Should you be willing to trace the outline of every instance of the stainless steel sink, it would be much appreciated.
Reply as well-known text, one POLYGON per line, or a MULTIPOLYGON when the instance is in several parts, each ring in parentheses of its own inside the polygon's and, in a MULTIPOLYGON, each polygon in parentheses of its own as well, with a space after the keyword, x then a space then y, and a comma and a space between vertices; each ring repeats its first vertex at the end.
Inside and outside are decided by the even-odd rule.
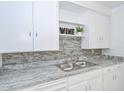
POLYGON ((61 64, 60 67, 62 69, 65 71, 68 71, 73 69, 73 64, 71 63, 69 64, 61 64))
POLYGON ((65 63, 57 65, 57 68, 58 66, 61 70, 66 71, 71 71, 84 68, 92 67, 97 65, 97 64, 85 61, 79 61, 75 63, 65 63))
POLYGON ((86 67, 87 65, 85 61, 78 61, 80 62, 76 62, 75 65, 82 67, 86 67))

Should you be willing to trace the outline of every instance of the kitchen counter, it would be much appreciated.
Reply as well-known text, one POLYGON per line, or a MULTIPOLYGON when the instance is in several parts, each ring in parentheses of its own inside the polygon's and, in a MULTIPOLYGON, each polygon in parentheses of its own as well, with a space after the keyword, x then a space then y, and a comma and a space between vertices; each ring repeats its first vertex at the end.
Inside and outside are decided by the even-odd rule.
POLYGON ((0 69, 0 90, 17 90, 19 89, 28 87, 37 85, 38 84, 44 83, 54 80, 62 78, 73 75, 82 73, 86 73, 86 72, 94 70, 103 68, 108 66, 117 64, 122 63, 124 62, 120 61, 117 61, 119 62, 115 61, 102 59, 91 59, 93 60, 89 60, 87 61, 92 62, 98 64, 98 65, 92 67, 84 68, 78 70, 67 72, 65 72, 60 69, 55 65, 54 64, 50 65, 45 65, 45 66, 38 62, 27 63, 23 64, 11 65, 4 66, 4 67, 0 69))
POLYGON ((55 66, 51 66, 53 65, 50 66, 46 66, 36 67, 24 69, 18 70, 10 70, 4 71, 7 69, 2 69, 4 70, 0 72, 1 73, 0 76, 0 90, 13 90, 15 89, 27 87, 42 83, 51 81, 52 80, 53 80, 64 77, 66 75, 62 72, 64 71, 62 71, 55 66))

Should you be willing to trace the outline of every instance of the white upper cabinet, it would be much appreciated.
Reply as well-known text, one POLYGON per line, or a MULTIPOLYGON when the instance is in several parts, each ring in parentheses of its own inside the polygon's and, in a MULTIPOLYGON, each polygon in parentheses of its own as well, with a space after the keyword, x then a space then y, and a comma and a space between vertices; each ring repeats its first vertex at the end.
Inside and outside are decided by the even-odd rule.
POLYGON ((0 53, 11 52, 27 51, 31 51, 33 49, 32 42, 32 38, 33 40, 32 36, 33 32, 32 34, 32 2, 0 2, 0 53))
POLYGON ((87 25, 86 26, 85 32, 84 33, 84 37, 85 37, 82 41, 82 48, 90 49, 94 48, 92 49, 99 48, 109 48, 110 40, 109 41, 110 37, 110 27, 109 29, 110 25, 110 20, 109 16, 103 15, 93 11, 87 10, 89 11, 87 11, 84 13, 82 19, 83 17, 83 21, 85 21, 87 25))
POLYGON ((17 2, 13 1, 14 2, 0 2, 0 53, 17 52, 39 51, 50 50, 59 50, 59 42, 58 15, 58 3, 54 1, 53 2, 47 1, 31 2, 21 1, 17 2))
POLYGON ((58 17, 58 2, 52 1, 45 1, 41 2, 41 1, 39 2, 33 2, 33 16, 34 32, 34 51, 47 50, 59 50, 59 30, 58 26, 59 28, 58 17))

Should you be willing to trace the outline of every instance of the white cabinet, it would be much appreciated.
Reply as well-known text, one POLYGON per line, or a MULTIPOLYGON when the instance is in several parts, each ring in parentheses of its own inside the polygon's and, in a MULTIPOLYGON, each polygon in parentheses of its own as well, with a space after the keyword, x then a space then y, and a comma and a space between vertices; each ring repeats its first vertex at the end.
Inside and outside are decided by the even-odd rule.
POLYGON ((33 16, 34 32, 34 51, 49 50, 59 50, 59 29, 58 26, 59 28, 58 24, 59 25, 58 21, 59 23, 58 18, 58 2, 54 1, 46 1, 42 2, 40 1, 36 1, 38 2, 33 2, 33 16))
POLYGON ((121 90, 124 91, 124 63, 122 64, 121 65, 121 83, 120 81, 121 86, 121 90))
POLYGON ((121 65, 123 64, 118 64, 120 65, 117 65, 105 68, 103 71, 103 75, 104 83, 103 81, 104 86, 104 90, 107 91, 119 91, 123 90, 123 85, 124 87, 122 76, 122 66, 121 65))
POLYGON ((83 34, 85 38, 83 38, 82 43, 82 48, 84 49, 88 49, 103 48, 109 48, 110 40, 109 41, 110 36, 110 32, 108 31, 110 31, 109 26, 110 28, 110 20, 109 16, 103 15, 93 11, 89 10, 85 12, 82 17, 84 22, 88 25, 85 26, 85 29, 84 34, 83 34))
POLYGON ((123 74, 123 70, 122 69, 124 66, 123 64, 118 64, 120 65, 116 65, 115 68, 116 71, 115 74, 116 88, 115 89, 119 91, 120 91, 124 90, 124 85, 123 78, 124 80, 123 74))
POLYGON ((49 82, 40 84, 30 87, 22 89, 19 89, 19 91, 66 91, 67 89, 67 83, 66 85, 67 81, 67 78, 62 78, 64 79, 60 79, 49 82))
POLYGON ((11 2, 0 2, 0 53, 11 52, 24 52, 33 51, 54 50, 59 50, 59 41, 58 16, 58 2, 52 1, 54 2, 48 1, 50 2, 46 1, 42 2, 43 1, 35 2, 30 2, 22 1, 18 2, 15 1, 11 2))
POLYGON ((115 90, 116 86, 115 88, 116 80, 115 82, 114 72, 112 73, 113 72, 109 73, 105 75, 104 75, 103 79, 104 77, 104 83, 103 81, 104 85, 104 90, 106 91, 110 91, 115 90))
POLYGON ((103 89, 103 84, 102 86, 103 82, 102 84, 102 78, 97 78, 96 76, 96 78, 84 81, 83 81, 80 83, 78 83, 69 87, 69 90, 72 91, 102 91, 103 89))
POLYGON ((115 65, 103 68, 102 70, 98 70, 89 72, 83 74, 83 73, 78 75, 72 76, 68 78, 68 90, 71 91, 103 91, 101 90, 108 91, 123 91, 124 89, 124 77, 123 72, 124 74, 123 70, 124 72, 124 64, 119 64, 115 65))
POLYGON ((86 72, 88 73, 83 73, 78 75, 72 76, 68 78, 68 90, 71 91, 99 91, 103 90, 102 76, 101 71, 102 70, 94 70, 96 71, 86 72))
POLYGON ((90 81, 89 87, 90 91, 102 91, 103 89, 103 83, 101 75, 100 77, 96 77, 96 78, 90 80, 89 83, 90 81))
POLYGON ((70 86, 68 90, 71 91, 88 91, 88 83, 87 85, 88 81, 83 81, 83 82, 75 84, 76 85, 70 86))
POLYGON ((31 29, 32 25, 32 2, 0 2, 0 53, 11 52, 28 51, 34 50, 33 49, 33 45, 32 47, 33 40, 32 42, 33 38, 32 27, 31 29))
POLYGON ((124 89, 124 62, 123 64, 119 64, 115 66, 115 70, 116 70, 115 74, 116 86, 116 90, 121 91, 123 91, 124 89))

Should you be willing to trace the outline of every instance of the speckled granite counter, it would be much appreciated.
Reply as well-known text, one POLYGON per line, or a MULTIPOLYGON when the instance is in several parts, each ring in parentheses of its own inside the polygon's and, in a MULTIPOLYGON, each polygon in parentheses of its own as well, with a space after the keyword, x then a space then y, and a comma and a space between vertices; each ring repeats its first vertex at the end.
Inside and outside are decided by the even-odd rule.
POLYGON ((14 66, 12 65, 4 66, 4 67, 0 69, 0 90, 14 90, 22 88, 24 88, 36 85, 42 83, 48 82, 54 80, 76 74, 83 73, 97 69, 99 69, 107 66, 116 64, 121 63, 123 62, 121 61, 119 62, 115 61, 101 59, 97 59, 93 60, 87 60, 94 63, 96 63, 99 65, 88 68, 82 69, 84 68, 74 71, 68 72, 64 72, 54 65, 55 64, 49 65, 45 65, 45 66, 40 64, 38 61, 38 63, 36 62, 26 64, 22 64, 18 65, 20 64, 14 66))
POLYGON ((35 67, 17 70, 13 69, 7 69, 3 68, 0 73, 0 90, 12 90, 24 87, 31 86, 42 83, 57 79, 57 78, 61 78, 65 76, 65 72, 64 74, 63 71, 62 71, 55 66, 50 65, 52 66, 47 66, 35 67))

